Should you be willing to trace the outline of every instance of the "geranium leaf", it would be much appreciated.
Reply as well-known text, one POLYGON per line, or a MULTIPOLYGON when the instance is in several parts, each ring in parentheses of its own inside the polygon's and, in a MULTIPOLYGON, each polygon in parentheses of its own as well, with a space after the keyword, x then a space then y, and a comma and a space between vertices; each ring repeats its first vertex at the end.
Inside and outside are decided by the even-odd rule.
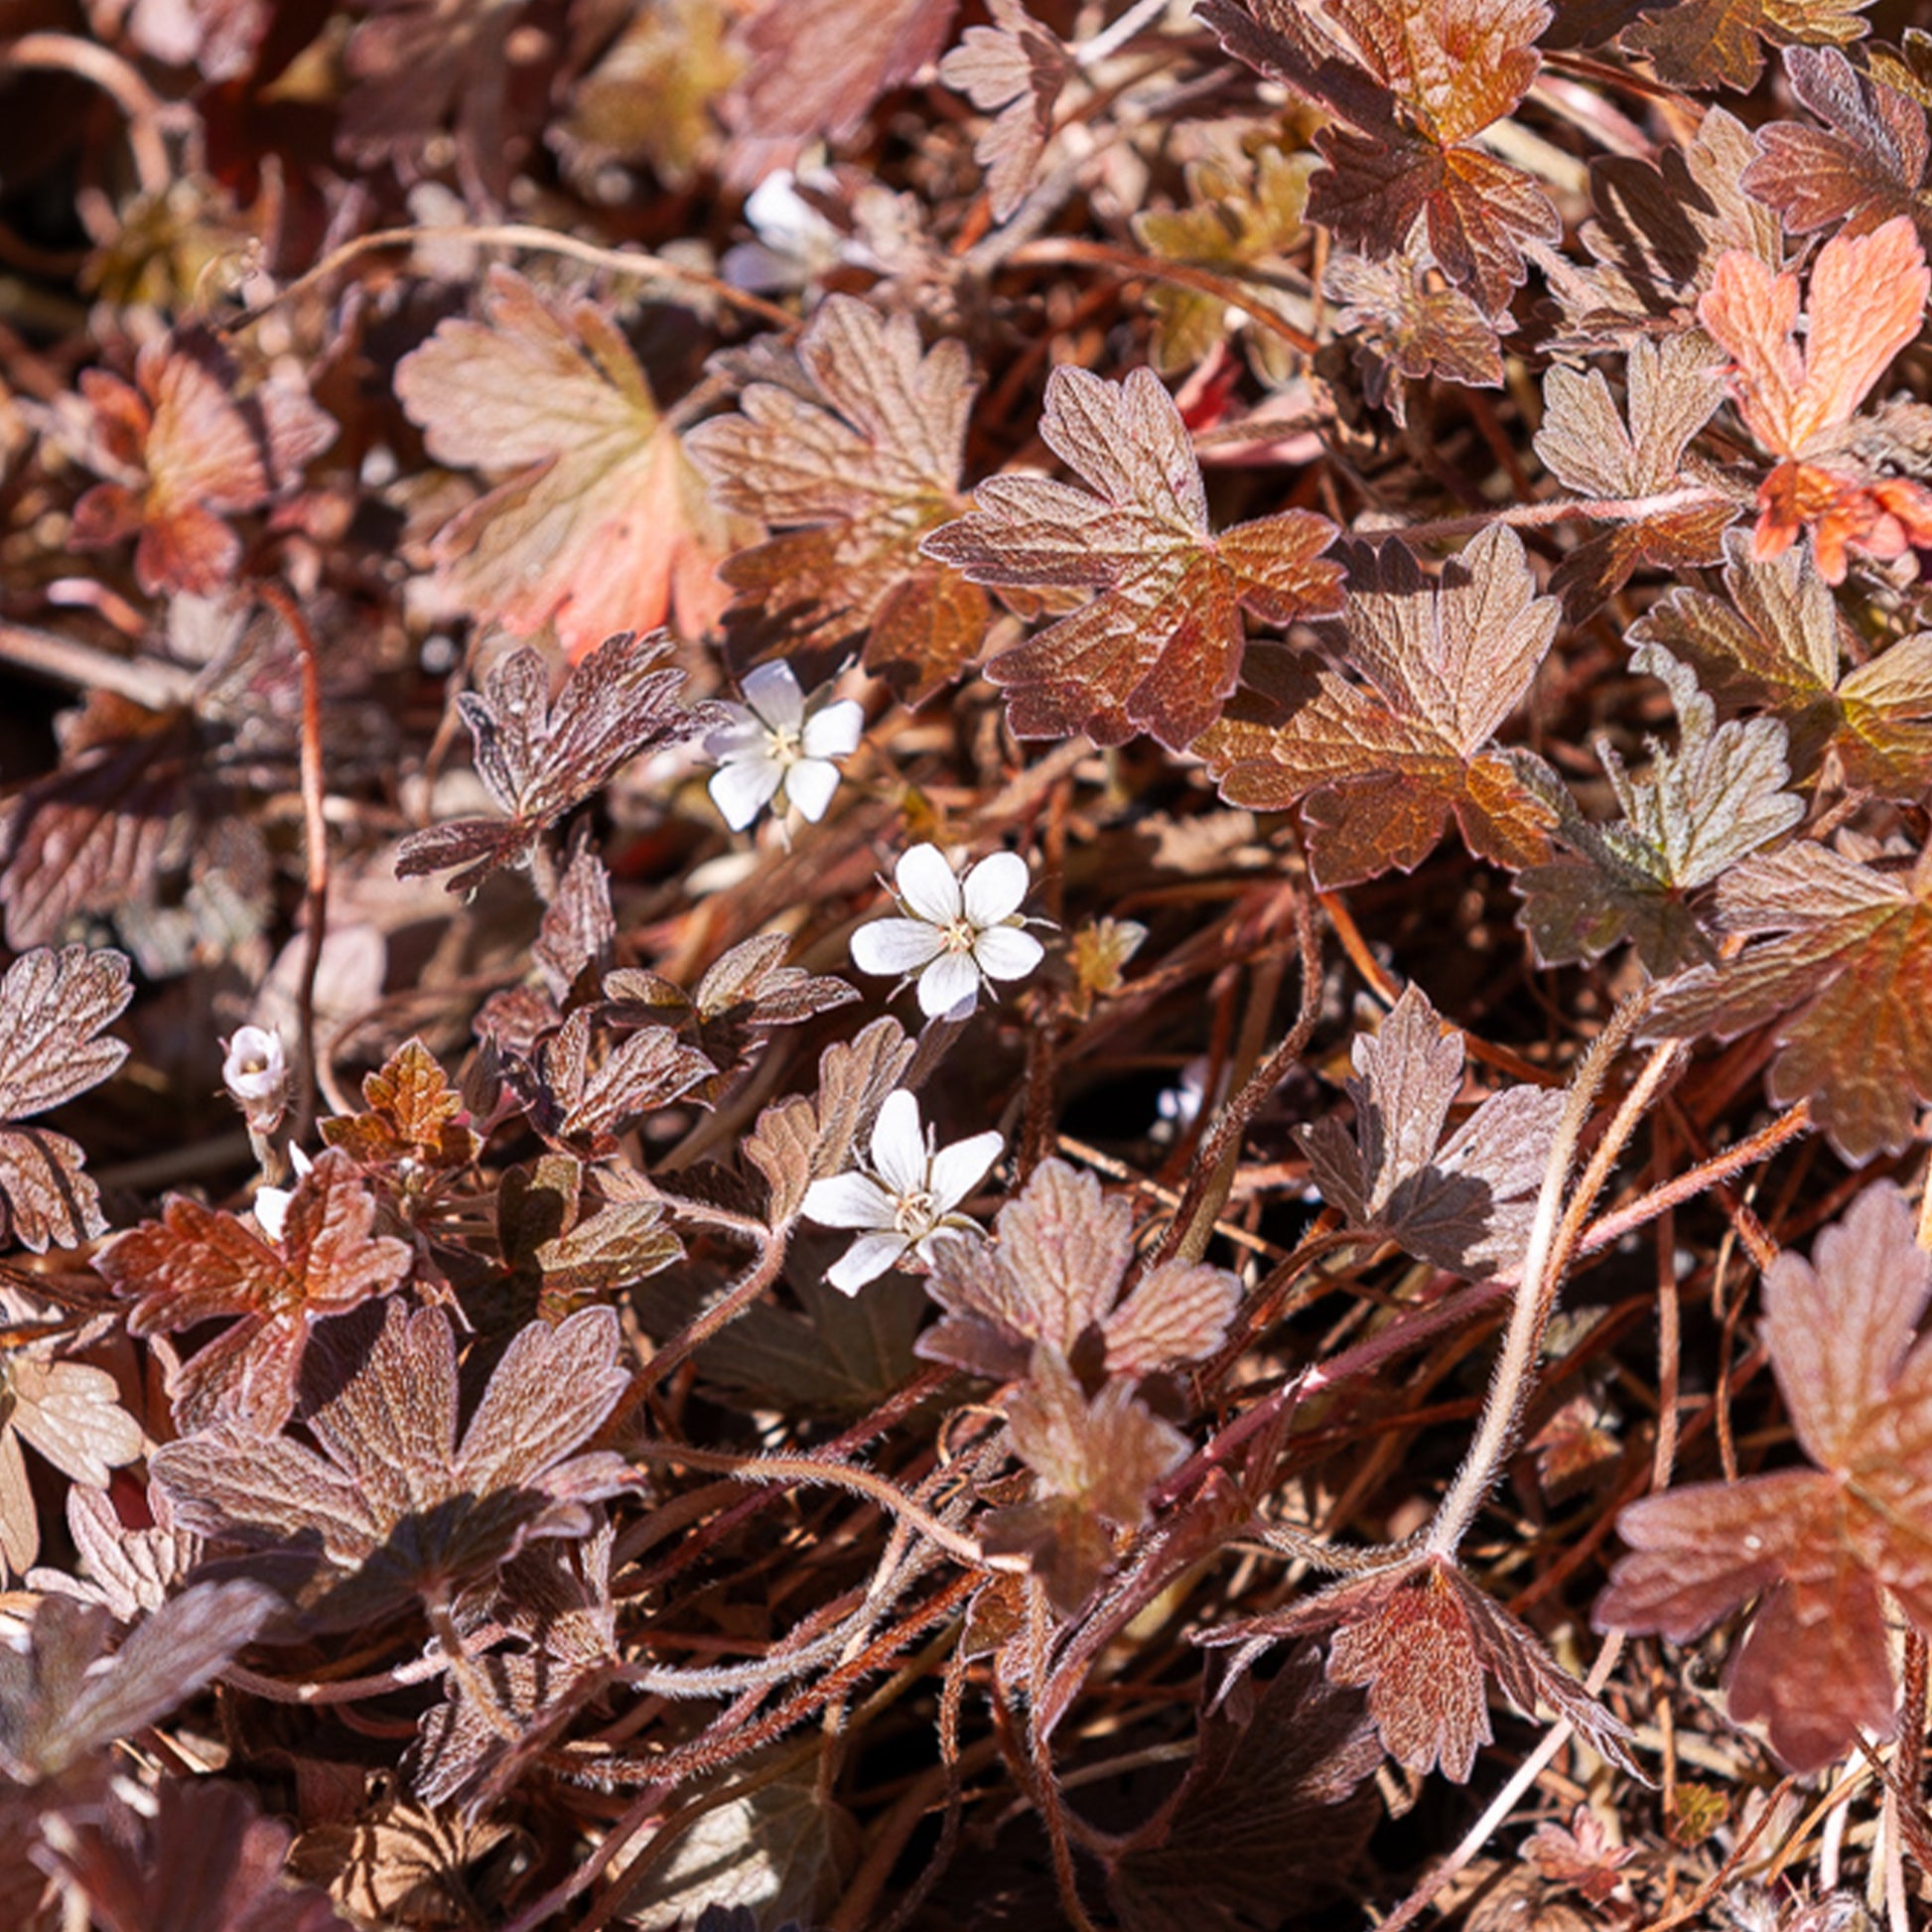
POLYGON ((1494 732, 1524 697, 1555 633, 1559 613, 1555 600, 1538 598, 1520 538, 1497 524, 1479 535, 1429 584, 1406 546, 1349 544, 1343 552, 1349 578, 1340 648, 1369 685, 1354 685, 1324 663, 1285 653, 1257 654, 1250 689, 1195 746, 1230 803, 1280 810, 1306 797, 1311 871, 1325 890, 1353 883, 1391 869, 1410 871, 1434 848, 1452 815, 1471 851, 1516 870, 1546 857, 1555 814, 1516 757, 1488 750, 1494 732))
POLYGON ((1504 375, 1498 332, 1478 306, 1459 290, 1442 285, 1429 260, 1405 250, 1378 260, 1344 252, 1332 257, 1323 284, 1339 305, 1335 320, 1337 332, 1355 338, 1354 359, 1363 372, 1365 397, 1372 406, 1386 406, 1399 427, 1407 424, 1407 385, 1436 375, 1471 387, 1501 387, 1504 375))
POLYGON ((1099 592, 1084 608, 989 663, 988 675, 1009 691, 1009 723, 1021 737, 1057 737, 1080 731, 1109 746, 1144 731, 1179 751, 1214 722, 1239 673, 1244 644, 1243 607, 1278 624, 1337 609, 1340 571, 1319 557, 1336 532, 1325 518, 1294 509, 1212 534, 1198 463, 1178 408, 1152 371, 1135 370, 1119 385, 1062 365, 1048 379, 1039 435, 1088 487, 1035 478, 1002 477, 979 486, 975 510, 926 538, 925 553, 955 565, 975 582, 1099 592))
POLYGON ((1850 44, 1865 35, 1867 25, 1861 17, 1871 0, 1676 0, 1676 4, 1646 7, 1639 23, 1623 31, 1622 46, 1648 59, 1666 85, 1697 90, 1723 85, 1744 91, 1755 85, 1764 65, 1761 41, 1850 44))
POLYGON ((980 648, 989 612, 983 593, 920 555, 920 537, 955 513, 967 419, 975 391, 962 345, 944 340, 922 353, 917 328, 905 315, 889 319, 854 297, 831 296, 821 305, 791 350, 768 347, 740 396, 739 413, 714 418, 688 433, 686 445, 724 508, 760 519, 781 533, 727 560, 721 574, 739 597, 726 619, 741 662, 805 652, 834 664, 845 647, 862 638, 865 667, 889 680, 906 701, 918 702, 947 683, 980 648))
POLYGON ((1774 1050, 1765 1091, 1778 1106, 1808 1097, 1815 1121, 1842 1158, 1854 1167, 1909 1144, 1917 1106, 1932 1101, 1932 1035, 1923 1023, 1932 995, 1932 879, 1878 872, 1818 844, 1797 843, 1770 855, 1752 855, 1724 876, 1716 894, 1720 930, 1760 941, 1719 965, 1696 967, 1660 989, 1646 1018, 1646 1037, 1728 1038, 1771 1025, 1774 1050))
POLYGON ((966 95, 977 109, 998 114, 975 144, 975 157, 986 171, 988 199, 995 221, 1005 221, 1024 201, 1050 132, 1054 105, 1074 67, 1063 44, 1016 0, 989 0, 993 25, 968 27, 960 44, 939 65, 940 80, 966 95))

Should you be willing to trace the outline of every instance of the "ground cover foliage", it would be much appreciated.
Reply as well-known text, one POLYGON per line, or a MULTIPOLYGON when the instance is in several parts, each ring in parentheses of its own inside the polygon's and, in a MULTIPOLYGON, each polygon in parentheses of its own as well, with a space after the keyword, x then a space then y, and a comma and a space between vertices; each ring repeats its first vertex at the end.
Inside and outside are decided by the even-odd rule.
POLYGON ((28 1932, 1097 1927, 1910 1927, 1932 1906, 1924 1748, 1932 1625, 1932 613, 1930 40, 1901 7, 1830 0, 16 0, 0 84, 0 1923, 28 1932))

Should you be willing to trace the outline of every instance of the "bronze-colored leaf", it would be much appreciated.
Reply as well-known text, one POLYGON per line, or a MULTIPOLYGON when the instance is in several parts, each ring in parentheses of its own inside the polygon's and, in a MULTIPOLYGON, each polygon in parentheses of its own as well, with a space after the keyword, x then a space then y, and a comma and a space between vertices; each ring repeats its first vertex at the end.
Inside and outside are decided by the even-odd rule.
POLYGON ((381 1069, 365 1076, 363 1084, 364 1113, 324 1120, 319 1126, 323 1140, 364 1169, 386 1169, 400 1191, 410 1192, 420 1170, 437 1173, 469 1167, 481 1150, 482 1139, 470 1124, 463 1096, 451 1085, 441 1065, 420 1040, 413 1037, 392 1053, 381 1069))
POLYGON ((1871 0, 1675 0, 1675 4, 1646 7, 1640 21, 1622 33, 1622 46, 1648 59, 1662 81, 1675 88, 1704 89, 1720 85, 1746 91, 1755 85, 1762 69, 1764 38, 1779 44, 1851 44, 1868 32, 1863 15, 1871 0))
POLYGON ((998 116, 976 142, 975 157, 987 172, 987 190, 994 220, 1005 221, 1023 202, 1050 132, 1054 105, 1074 67, 1063 45, 1017 0, 989 0, 993 25, 968 27, 961 41, 939 64, 939 76, 946 85, 966 94, 975 107, 998 116))

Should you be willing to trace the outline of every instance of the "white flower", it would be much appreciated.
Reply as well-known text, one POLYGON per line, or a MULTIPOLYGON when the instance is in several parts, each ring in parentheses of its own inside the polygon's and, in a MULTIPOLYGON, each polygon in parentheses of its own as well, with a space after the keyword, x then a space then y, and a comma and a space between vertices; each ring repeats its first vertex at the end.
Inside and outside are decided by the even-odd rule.
POLYGON ((1002 1150, 1003 1136, 991 1130, 936 1151, 930 1129, 922 1132, 917 1099, 908 1089, 892 1092, 880 1109, 870 1143, 872 1173, 856 1171, 812 1182, 803 1199, 802 1213, 825 1226, 865 1230, 827 1274, 828 1283, 848 1296, 909 1257, 928 1262, 936 1235, 978 1231, 975 1222, 952 1211, 980 1182, 1002 1150))
MULTIPOLYGON (((283 1239, 290 1202, 296 1189, 264 1185, 257 1188, 251 1204, 253 1214, 264 1235, 272 1242, 279 1244, 283 1239)), ((291 1146, 289 1150, 297 1186, 303 1177, 313 1171, 314 1163, 299 1147, 291 1146)))
POLYGON ((738 288, 768 292, 807 287, 835 265, 846 251, 845 237, 823 212, 797 193, 796 178, 790 169, 778 169, 764 178, 744 202, 744 216, 759 240, 730 247, 720 265, 722 276, 738 288))
POLYGON ((238 1029, 227 1045, 222 1070, 225 1087, 252 1127, 269 1134, 278 1125, 287 1104, 289 1073, 285 1049, 278 1032, 247 1024, 238 1029))
POLYGON ((1026 862, 1013 852, 990 855, 959 880, 935 846, 921 843, 901 855, 896 870, 897 897, 908 916, 879 920, 859 928, 852 940, 853 963, 868 974, 918 974, 918 1002, 927 1017, 940 1017, 975 999, 981 986, 995 980, 1019 980, 1035 970, 1044 954, 1040 942, 1025 930, 1018 908, 1030 884, 1026 862))
POLYGON ((806 699, 789 664, 779 661, 758 667, 743 680, 744 705, 727 705, 735 721, 707 735, 703 749, 721 764, 709 783, 710 794, 733 831, 744 831, 779 792, 808 820, 818 821, 828 806, 841 776, 833 759, 849 755, 858 747, 864 724, 863 706, 849 699, 817 706, 806 699))

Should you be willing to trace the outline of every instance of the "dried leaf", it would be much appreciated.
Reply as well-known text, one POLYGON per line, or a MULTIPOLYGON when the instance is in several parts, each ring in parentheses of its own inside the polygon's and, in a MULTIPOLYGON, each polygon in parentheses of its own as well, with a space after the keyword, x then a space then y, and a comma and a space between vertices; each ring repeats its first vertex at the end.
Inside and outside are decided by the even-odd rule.
POLYGON ((1759 154, 1742 177, 1744 191, 1777 210, 1787 232, 1801 233, 1842 224, 1846 234, 1864 234, 1899 214, 1920 220, 1919 193, 1932 152, 1923 105, 1855 66, 1834 47, 1789 46, 1782 53, 1786 73, 1796 99, 1829 125, 1824 130, 1776 120, 1757 130, 1759 154))
POLYGON ((740 397, 740 414, 712 418, 687 435, 686 446, 726 509, 761 519, 781 533, 727 560, 720 573, 739 597, 726 617, 742 663, 805 651, 810 661, 832 661, 862 638, 864 664, 909 702, 917 703, 948 682, 980 648, 989 613, 983 592, 920 555, 920 537, 956 512, 966 427, 974 392, 962 344, 944 340, 922 353, 917 329, 907 316, 888 318, 853 297, 831 296, 818 308, 791 352, 770 347, 740 397))
POLYGON ((1050 1157, 1036 1166, 1021 1194, 1002 1207, 996 1221, 997 1244, 949 1239, 936 1244, 927 1290, 947 1313, 919 1339, 918 1355, 1003 1382, 1023 1376, 1037 1342, 1069 1358, 1090 1328, 1102 1338, 1107 1373, 1132 1378, 1206 1358, 1221 1346, 1241 1298, 1240 1280, 1226 1270, 1173 1259, 1149 1271, 1123 1301, 1121 1292, 1134 1257, 1132 1213, 1125 1196, 1105 1197, 1095 1176, 1050 1157))
POLYGON ((879 95, 906 81, 944 48, 958 0, 761 0, 739 32, 752 64, 728 102, 727 117, 747 141, 764 143, 818 136, 835 145, 858 131, 879 95))
POLYGON ((1877 872, 1817 844, 1800 843, 1744 860, 1718 883, 1716 919, 1722 931, 1762 941, 1719 965, 1697 967, 1660 988, 1645 1020, 1646 1038, 1714 1036, 1725 1040, 1769 1025, 1775 1052, 1765 1078, 1766 1093, 1780 1107, 1808 1097, 1815 1122, 1844 1161, 1854 1167, 1911 1142, 1916 1106, 1932 1102, 1932 1035, 1922 1022, 1932 1000, 1932 876, 1923 864, 1912 878, 1877 872))
POLYGON ((504 476, 502 481, 444 524, 434 543, 440 589, 469 615, 527 636, 550 624, 574 661, 620 630, 647 630, 671 620, 688 636, 707 630, 725 602, 713 581, 716 565, 749 531, 714 509, 673 429, 661 422, 647 381, 621 331, 589 300, 554 309, 514 271, 499 266, 490 272, 480 321, 453 317, 396 367, 396 392, 438 463, 504 476))
POLYGON ((1428 584, 1407 547, 1390 540, 1378 552, 1353 542, 1342 551, 1349 578, 1342 650, 1371 688, 1351 684, 1326 665, 1299 655, 1254 653, 1251 687, 1195 746, 1230 803, 1281 810, 1304 798, 1311 873, 1325 891, 1419 864, 1436 845, 1452 816, 1471 852, 1515 870, 1546 858, 1555 813, 1526 774, 1525 757, 1487 750, 1493 735, 1525 696, 1554 635, 1559 614, 1555 600, 1538 598, 1521 541, 1506 525, 1491 525, 1428 584))
POLYGON ((1552 17, 1543 0, 1445 0, 1420 11, 1407 0, 1356 0, 1331 22, 1290 0, 1201 0, 1196 14, 1231 55, 1325 108, 1343 124, 1321 130, 1315 143, 1328 168, 1311 181, 1309 217, 1328 225, 1342 244, 1374 257, 1400 250, 1419 219, 1442 271, 1493 316, 1526 276, 1522 243, 1554 240, 1562 230, 1555 208, 1532 179, 1471 143, 1474 137, 1515 109, 1540 70, 1536 43, 1552 17))
POLYGON ((160 1221, 148 1221, 121 1236, 95 1260, 98 1271, 122 1294, 140 1298, 128 1313, 128 1330, 137 1335, 184 1331, 220 1316, 239 1317, 183 1368, 174 1389, 178 1422, 191 1431, 223 1419, 241 1430, 267 1436, 282 1428, 293 1411, 297 1383, 313 1324, 397 1290, 411 1270, 415 1253, 407 1242, 371 1233, 376 1205, 349 1156, 334 1149, 322 1155, 292 1192, 280 1241, 272 1246, 235 1216, 184 1196, 171 1197, 160 1221))
MULTIPOLYGON (((1644 497, 1679 484, 1684 452, 1724 399, 1722 375, 1697 336, 1669 337, 1661 345, 1633 342, 1627 358, 1627 426, 1600 371, 1584 374, 1554 365, 1545 379, 1543 423, 1535 440, 1536 453, 1562 483, 1587 496, 1611 499, 1644 497)), ((1675 572, 1720 561, 1722 532, 1736 517, 1736 506, 1722 500, 1617 523, 1570 553, 1551 582, 1572 621, 1581 621, 1642 567, 1675 572)))
POLYGON ((1676 0, 1676 4, 1645 8, 1641 21, 1623 32, 1623 47, 1648 59, 1660 79, 1673 88, 1703 89, 1721 85, 1746 91, 1756 84, 1764 63, 1760 38, 1782 45, 1856 42, 1868 31, 1861 16, 1871 0, 1676 0))
POLYGON ((116 1739, 125 1738, 192 1698, 254 1636, 280 1607, 274 1592, 249 1580, 197 1586, 174 1598, 136 1627, 109 1661, 100 1656, 113 1624, 105 1610, 60 1595, 45 1597, 35 1609, 27 1650, 0 1647, 0 1771, 23 1784, 54 1777, 116 1739))
POLYGON ((13 961, 0 984, 0 1236, 42 1253, 52 1244, 72 1245, 106 1231, 93 1182, 82 1173, 82 1150, 65 1135, 24 1124, 29 1118, 76 1097, 114 1073, 128 1054, 124 1042, 97 1035, 126 1008, 133 994, 127 958, 115 951, 74 945, 60 950, 36 949, 13 961))
POLYGON ((1838 761, 1844 783, 1899 802, 1917 802, 1932 786, 1932 632, 1895 639, 1874 657, 1840 675, 1845 624, 1829 589, 1801 548, 1760 563, 1740 532, 1726 537, 1725 583, 1729 602, 1685 587, 1660 598, 1629 632, 1631 642, 1657 644, 1692 665, 1722 711, 1759 710, 1780 721, 1787 731, 1792 768, 1799 779, 1816 775, 1829 756, 1838 761))
POLYGON ((1519 916, 1544 966, 1596 957, 1628 938, 1647 970, 1657 977, 1717 956, 1686 899, 1747 854, 1801 822, 1805 802, 1790 790, 1784 726, 1770 718, 1717 725, 1715 704, 1699 687, 1695 673, 1657 645, 1640 644, 1632 653, 1631 669, 1657 676, 1670 688, 1680 721, 1680 743, 1674 753, 1647 739, 1654 762, 1642 780, 1631 778, 1611 745, 1600 741, 1596 753, 1624 814, 1621 821, 1593 826, 1565 800, 1557 837, 1575 854, 1520 873, 1515 886, 1525 901, 1519 916))
POLYGON ((1540 1704, 1564 1719, 1598 1752, 1631 1776, 1642 1778, 1626 1747, 1630 1730, 1556 1664, 1532 1630, 1505 1611, 1445 1559, 1431 1556, 1345 1580, 1284 1610, 1210 1631, 1203 1642, 1244 1645, 1243 1657, 1274 1642, 1331 1632, 1326 1670, 1329 1683, 1366 1688, 1370 1715, 1390 1755, 1419 1775, 1437 1768, 1457 1784, 1468 1782, 1479 1747, 1493 1738, 1483 1686, 1490 1678, 1519 1712, 1532 1717, 1540 1704))
POLYGON ((1024 201, 1051 130, 1053 109, 1062 87, 1075 69, 1063 45, 1016 0, 988 0, 993 25, 971 27, 938 67, 941 82, 966 95, 981 112, 997 112, 997 118, 976 141, 975 157, 987 172, 987 189, 993 219, 1004 222, 1024 201))
POLYGON ((152 1478, 167 1490, 182 1524, 264 1555, 255 1560, 279 1576, 296 1555, 311 1566, 297 1595, 313 1627, 341 1630, 375 1621, 414 1600, 443 1601, 489 1575, 534 1538, 584 1536, 591 1526, 587 1505, 628 1487, 629 1469, 613 1453, 578 1453, 626 1387, 617 1317, 609 1308, 585 1309, 554 1327, 533 1322, 511 1340, 459 1444, 456 1344, 449 1317, 438 1306, 411 1314, 392 1299, 366 1355, 304 1419, 323 1454, 282 1436, 261 1441, 220 1426, 166 1446, 151 1458, 152 1478))
POLYGON ((1624 1508, 1618 1526, 1628 1545, 1593 1612, 1597 1627, 1660 1632, 1687 1643, 1754 1595, 1761 1599, 1728 1671, 1729 1713, 1737 1723, 1767 1723, 1773 1747, 1795 1771, 1814 1772, 1856 1747, 1861 1733, 1883 1739, 1897 1725, 1887 1606, 1895 1602, 1918 1629, 1932 1628, 1932 1569, 1926 1525, 1932 1518, 1932 1352, 1913 1336, 1932 1290, 1932 1258, 1915 1246, 1912 1214, 1895 1187, 1884 1181, 1863 1190, 1841 1223, 1821 1235, 1812 1264, 1787 1251, 1765 1272, 1763 1334, 1798 1441, 1815 1467, 1683 1487, 1624 1508))
POLYGON ((925 552, 957 566, 974 582, 1101 592, 1085 608, 990 662, 987 675, 1010 691, 1008 722, 1020 737, 1059 737, 1083 730, 1100 744, 1120 744, 1144 729, 1173 751, 1184 748, 1216 719, 1239 674, 1244 646, 1243 607, 1278 624, 1337 609, 1340 571, 1318 557, 1336 533, 1327 519, 1295 509, 1211 533, 1198 464, 1179 409, 1152 371, 1135 370, 1118 386, 1063 364, 1048 379, 1039 435, 1089 488, 1040 478, 1001 477, 979 486, 974 510, 926 538, 925 552))
POLYGON ((682 706, 676 695, 683 680, 668 633, 615 634, 575 668, 553 702, 546 659, 534 646, 520 646, 497 659, 479 692, 463 692, 458 704, 473 738, 478 775, 509 818, 451 821, 408 836, 399 847, 395 870, 405 879, 461 865, 467 868, 448 884, 452 892, 470 892, 497 868, 520 862, 549 826, 607 784, 634 756, 701 735, 725 722, 717 706, 682 706))
POLYGON ((1331 1116, 1300 1130, 1315 1183, 1328 1203, 1344 1211, 1352 1228, 1399 1243, 1407 1252, 1450 1272, 1474 1276, 1508 1265, 1521 1255, 1562 1104, 1558 1091, 1520 1085, 1489 1095, 1451 1136, 1441 1138, 1462 1081, 1462 1035, 1444 1032, 1428 998, 1412 983, 1374 1035, 1358 1033, 1351 1052, 1356 1075, 1345 1084, 1356 1111, 1352 1133, 1331 1116))
POLYGON ((149 596, 183 592, 211 596, 226 588, 236 573, 243 545, 226 519, 261 507, 299 484, 303 467, 332 444, 337 427, 294 383, 280 376, 238 399, 236 369, 223 348, 207 334, 192 330, 142 348, 133 385, 97 368, 80 373, 80 390, 93 415, 82 458, 107 480, 88 490, 74 505, 70 540, 78 547, 105 547, 136 536, 135 574, 149 596))

